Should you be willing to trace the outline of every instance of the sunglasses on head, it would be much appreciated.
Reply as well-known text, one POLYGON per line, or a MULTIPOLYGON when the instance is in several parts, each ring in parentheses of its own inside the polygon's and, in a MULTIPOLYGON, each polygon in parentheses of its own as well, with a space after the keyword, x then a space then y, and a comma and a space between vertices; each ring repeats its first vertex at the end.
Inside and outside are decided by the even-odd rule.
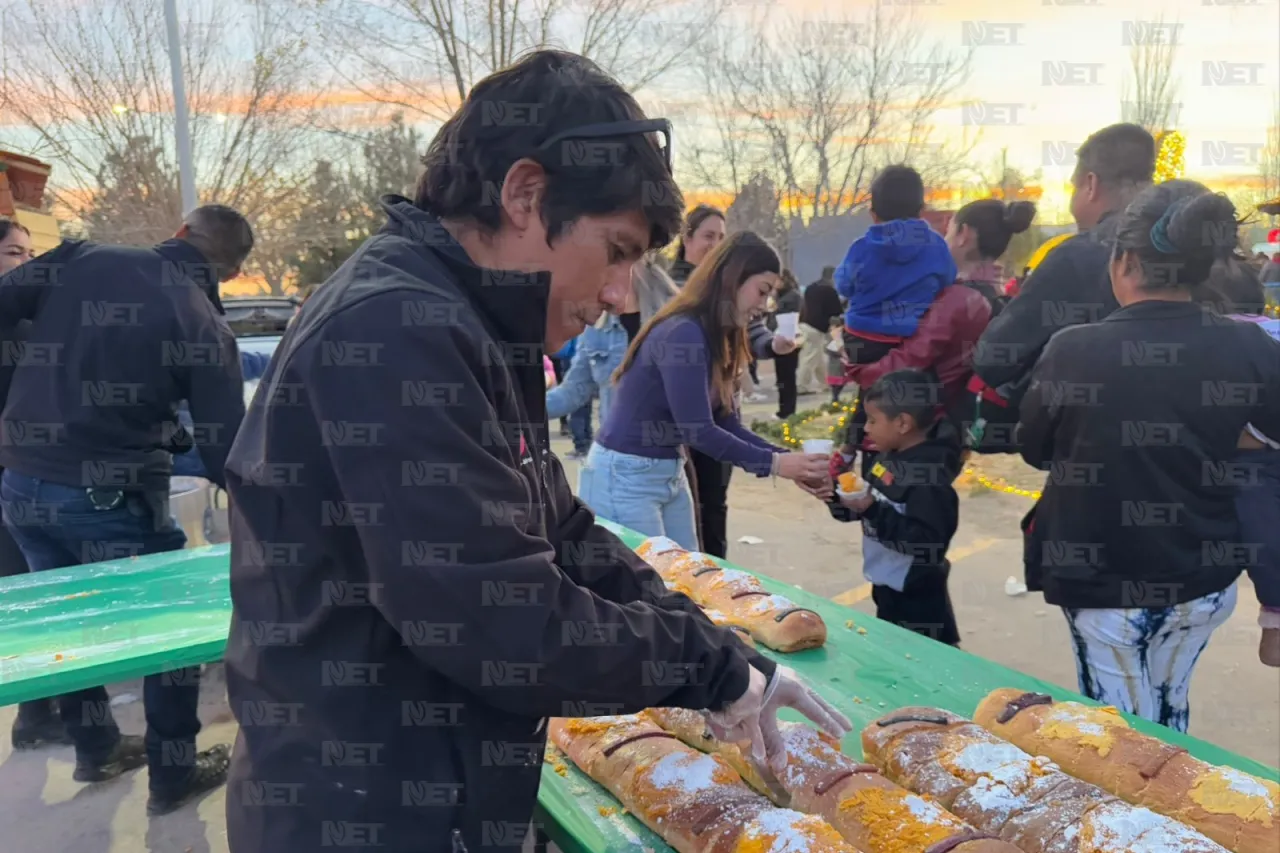
POLYGON ((672 127, 670 121, 663 119, 647 119, 609 122, 581 126, 568 129, 550 137, 539 146, 539 151, 549 151, 566 142, 581 141, 639 134, 658 133, 664 138, 661 148, 668 171, 673 173, 672 138, 672 127))

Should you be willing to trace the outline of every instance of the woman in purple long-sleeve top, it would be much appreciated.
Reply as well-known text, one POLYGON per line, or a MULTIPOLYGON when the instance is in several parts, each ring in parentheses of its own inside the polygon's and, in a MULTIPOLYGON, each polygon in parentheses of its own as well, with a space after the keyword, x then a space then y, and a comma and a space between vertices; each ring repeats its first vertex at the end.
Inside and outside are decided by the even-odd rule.
POLYGON ((755 233, 739 232, 722 241, 691 275, 681 292, 641 329, 614 377, 616 384, 611 411, 581 469, 578 495, 600 515, 649 536, 666 535, 688 549, 698 549, 692 497, 682 461, 688 447, 763 477, 772 475, 794 480, 811 493, 827 490, 827 455, 790 453, 751 433, 739 420, 737 400, 741 377, 750 358, 746 327, 763 309, 780 276, 781 262, 773 248, 755 233))

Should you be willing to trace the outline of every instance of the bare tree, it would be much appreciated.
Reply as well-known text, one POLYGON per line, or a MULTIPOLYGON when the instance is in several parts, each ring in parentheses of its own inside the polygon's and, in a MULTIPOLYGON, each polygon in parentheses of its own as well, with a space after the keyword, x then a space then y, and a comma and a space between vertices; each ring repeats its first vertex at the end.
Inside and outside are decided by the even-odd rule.
MULTIPOLYGON (((172 234, 180 219, 169 60, 162 4, 148 0, 51 0, 23 0, 10 8, 4 37, 7 60, 5 111, 24 125, 36 144, 32 153, 55 164, 53 199, 96 239, 127 243, 149 243, 172 234)), ((307 144, 307 135, 299 130, 310 124, 317 109, 303 35, 289 22, 287 8, 261 0, 240 7, 211 0, 180 3, 185 71, 200 200, 232 204, 251 218, 278 210, 295 187, 290 177, 307 144)))
MULTIPOLYGON (((964 155, 931 140, 932 118, 969 75, 969 54, 955 54, 936 44, 926 44, 903 8, 874 4, 867 12, 821 21, 768 14, 739 28, 727 24, 702 77, 708 81, 708 99, 726 104, 713 119, 722 121, 720 155, 721 179, 736 183, 755 174, 763 162, 781 190, 786 215, 839 215, 863 206, 874 171, 891 162, 911 161, 934 182, 958 166, 964 155)), ((713 172, 713 150, 693 151, 703 173, 713 172)))
POLYGON ((1140 125, 1156 136, 1175 128, 1180 118, 1176 100, 1181 84, 1173 72, 1182 24, 1167 24, 1162 16, 1153 21, 1130 22, 1130 74, 1122 85, 1122 120, 1140 125))
POLYGON ((1273 118, 1260 154, 1260 170, 1261 198, 1259 202, 1280 199, 1280 90, 1274 95, 1273 118))
POLYGON ((642 89, 687 60, 725 5, 727 0, 315 0, 315 26, 338 79, 370 100, 403 110, 411 117, 441 121, 453 113, 477 80, 509 64, 524 51, 545 47, 563 47, 590 57, 632 89, 642 89))

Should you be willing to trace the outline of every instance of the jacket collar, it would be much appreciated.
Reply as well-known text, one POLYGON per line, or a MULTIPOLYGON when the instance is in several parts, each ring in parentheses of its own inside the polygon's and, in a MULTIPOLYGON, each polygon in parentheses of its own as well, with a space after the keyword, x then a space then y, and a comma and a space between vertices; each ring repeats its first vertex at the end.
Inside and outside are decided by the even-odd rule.
MULTIPOLYGON (((177 273, 193 282, 209 299, 220 316, 226 314, 220 299, 218 275, 215 268, 199 250, 189 242, 177 238, 173 238, 155 246, 154 250, 175 268, 177 273)), ((166 275, 166 283, 170 279, 166 275)))
POLYGON ((418 243, 439 257, 458 280, 466 296, 487 319, 492 322, 506 342, 544 346, 550 284, 550 272, 527 273, 487 269, 474 264, 464 249, 443 226, 439 219, 401 196, 387 195, 380 200, 389 218, 382 231, 397 234, 418 243))
POLYGON ((1121 322, 1139 320, 1168 320, 1199 316, 1209 312, 1198 303, 1193 301, 1175 301, 1150 299, 1123 306, 1106 317, 1103 322, 1121 322))

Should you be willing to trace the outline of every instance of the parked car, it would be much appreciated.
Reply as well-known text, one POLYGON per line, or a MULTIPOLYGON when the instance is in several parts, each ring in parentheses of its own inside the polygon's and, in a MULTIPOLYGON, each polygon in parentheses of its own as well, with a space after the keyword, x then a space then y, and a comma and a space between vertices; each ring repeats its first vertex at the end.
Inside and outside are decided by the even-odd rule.
MULTIPOLYGON (((223 299, 226 321, 236 335, 245 377, 245 401, 247 406, 256 390, 262 370, 274 351, 301 301, 290 297, 249 297, 223 299)), ((175 459, 175 474, 171 481, 171 512, 187 535, 188 547, 229 542, 226 492, 202 476, 189 476, 181 473, 192 466, 201 467, 198 456, 194 453, 186 459, 175 459)))

